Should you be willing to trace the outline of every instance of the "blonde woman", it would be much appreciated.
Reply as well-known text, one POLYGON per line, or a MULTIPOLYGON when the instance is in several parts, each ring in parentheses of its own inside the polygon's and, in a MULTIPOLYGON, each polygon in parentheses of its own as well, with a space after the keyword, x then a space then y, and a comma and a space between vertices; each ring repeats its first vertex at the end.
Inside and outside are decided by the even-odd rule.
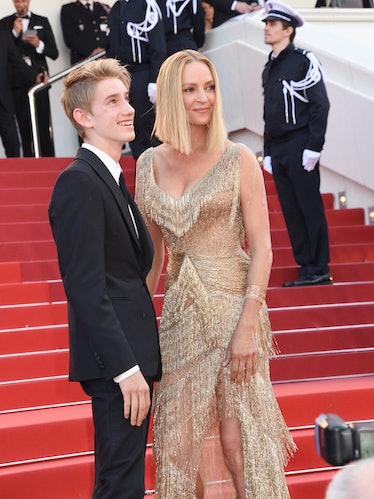
POLYGON ((254 155, 247 147, 228 141, 222 117, 221 102, 217 74, 211 62, 199 52, 188 50, 171 55, 162 65, 157 82, 157 97, 155 133, 164 144, 144 152, 138 161, 136 197, 154 243, 155 257, 147 282, 151 294, 155 293, 164 259, 164 243, 168 254, 164 301, 160 329, 160 341, 164 375, 158 386, 155 411, 154 444, 156 463, 156 498, 161 499, 187 499, 207 497, 249 499, 289 498, 282 468, 295 448, 274 396, 269 376, 269 355, 272 350, 272 337, 265 300, 272 259, 267 204, 262 174, 254 155), (248 242, 248 252, 243 251, 244 235, 248 242))

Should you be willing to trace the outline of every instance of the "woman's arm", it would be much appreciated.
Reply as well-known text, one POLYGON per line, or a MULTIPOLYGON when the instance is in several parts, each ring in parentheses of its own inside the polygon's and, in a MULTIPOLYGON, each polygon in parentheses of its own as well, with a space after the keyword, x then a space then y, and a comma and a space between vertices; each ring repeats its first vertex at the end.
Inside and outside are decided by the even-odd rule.
POLYGON ((261 170, 253 153, 245 147, 241 148, 240 199, 245 231, 248 243, 248 251, 250 255, 251 261, 247 277, 247 290, 242 312, 230 344, 224 364, 226 367, 231 361, 231 380, 239 385, 243 382, 248 386, 251 376, 255 374, 257 369, 257 362, 255 336, 256 325, 259 311, 264 301, 272 264, 272 253, 269 220, 265 188, 261 170))

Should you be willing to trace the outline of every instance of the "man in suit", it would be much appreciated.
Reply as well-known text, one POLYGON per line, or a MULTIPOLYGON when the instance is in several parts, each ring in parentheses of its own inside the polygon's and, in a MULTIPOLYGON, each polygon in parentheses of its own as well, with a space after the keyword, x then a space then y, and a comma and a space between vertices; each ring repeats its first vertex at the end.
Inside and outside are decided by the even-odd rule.
POLYGON ((130 78, 126 69, 113 59, 102 59, 88 63, 71 73, 65 80, 62 98, 64 110, 84 142, 72 164, 60 174, 53 191, 49 208, 50 221, 58 252, 59 264, 68 304, 70 349, 70 380, 80 382, 85 392, 91 397, 95 432, 95 482, 93 499, 144 499, 144 462, 153 382, 160 378, 161 366, 156 319, 151 298, 146 283, 146 277, 152 265, 153 247, 144 222, 124 183, 119 161, 123 143, 134 139, 134 110, 128 102, 130 78))
POLYGON ((110 7, 103 3, 90 0, 78 0, 61 6, 60 18, 63 35, 65 43, 70 50, 71 60, 72 65, 88 57, 96 54, 106 49, 107 43, 107 37, 108 23, 107 19, 110 7))
POLYGON ((245 0, 241 1, 231 0, 209 0, 209 4, 214 7, 214 13, 213 28, 218 26, 222 24, 232 18, 241 14, 245 14, 250 13, 261 8, 257 0, 245 0))
POLYGON ((9 79, 8 68, 15 69, 20 73, 30 86, 40 82, 43 75, 42 73, 35 75, 22 59, 11 37, 8 33, 0 31, 0 44, 1 48, 0 53, 0 134, 3 144, 6 157, 20 157, 20 146, 14 112, 12 93, 9 79))
MULTIPOLYGON (((30 0, 13 0, 16 12, 0 20, 0 29, 5 30, 12 34, 15 43, 21 55, 25 61, 33 70, 35 75, 42 71, 48 72, 47 56, 54 61, 58 56, 58 51, 53 33, 48 18, 31 13, 29 9, 30 0)), ((32 138, 30 112, 28 96, 29 84, 24 79, 22 73, 15 71, 13 75, 12 87, 17 119, 19 126, 24 157, 34 156, 34 151, 32 138)), ((50 106, 48 92, 48 86, 36 94, 36 106, 41 156, 54 156, 54 149, 51 131, 50 106)))

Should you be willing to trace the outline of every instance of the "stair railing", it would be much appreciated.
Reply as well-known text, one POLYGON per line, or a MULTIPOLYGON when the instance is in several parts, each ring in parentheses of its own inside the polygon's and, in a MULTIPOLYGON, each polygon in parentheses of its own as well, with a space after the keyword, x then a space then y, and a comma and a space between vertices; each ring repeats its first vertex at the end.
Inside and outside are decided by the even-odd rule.
POLYGON ((33 86, 28 92, 31 120, 32 133, 34 148, 34 153, 36 158, 40 158, 40 147, 39 132, 37 124, 35 94, 46 87, 51 85, 55 82, 60 80, 65 77, 71 72, 76 69, 84 65, 88 62, 98 59, 106 55, 106 51, 102 51, 79 62, 60 72, 55 75, 49 77, 46 83, 42 82, 33 86))

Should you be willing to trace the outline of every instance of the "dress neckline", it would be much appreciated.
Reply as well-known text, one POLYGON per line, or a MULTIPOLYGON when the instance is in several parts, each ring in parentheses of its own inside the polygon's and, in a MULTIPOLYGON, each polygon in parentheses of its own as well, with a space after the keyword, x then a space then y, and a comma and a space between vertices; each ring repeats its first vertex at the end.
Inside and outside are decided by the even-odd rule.
POLYGON ((181 201, 185 198, 191 195, 201 184, 205 182, 206 179, 210 177, 226 156, 227 154, 235 144, 229 144, 218 160, 213 165, 199 180, 190 187, 178 198, 175 197, 161 189, 158 185, 155 179, 153 163, 153 149, 152 147, 151 178, 153 183, 157 190, 164 196, 170 199, 175 203, 177 203, 181 201))

